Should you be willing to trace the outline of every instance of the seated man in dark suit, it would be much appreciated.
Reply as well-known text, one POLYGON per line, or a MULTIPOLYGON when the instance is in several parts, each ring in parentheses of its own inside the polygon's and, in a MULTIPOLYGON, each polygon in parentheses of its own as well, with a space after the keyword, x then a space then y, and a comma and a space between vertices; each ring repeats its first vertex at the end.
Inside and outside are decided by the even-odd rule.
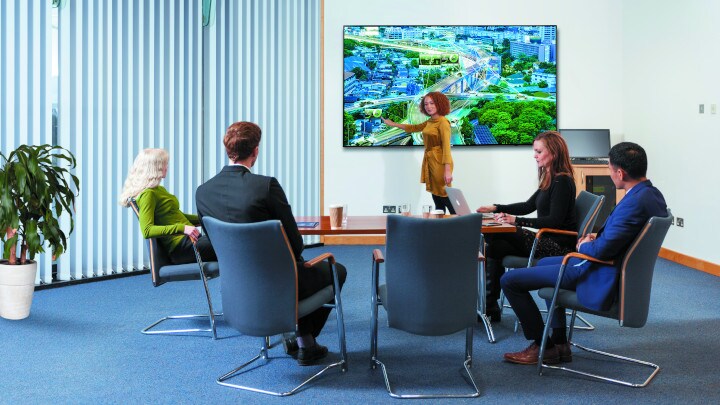
MULTIPOLYGON (((588 308, 596 310, 608 310, 612 305, 617 295, 620 261, 629 246, 650 218, 654 216, 667 217, 667 208, 663 195, 646 177, 647 157, 643 148, 634 143, 624 142, 616 145, 609 151, 609 165, 611 179, 617 188, 626 190, 626 194, 614 209, 597 235, 590 234, 579 240, 577 246, 577 252, 605 261, 615 260, 615 266, 570 259, 564 273, 560 288, 577 291, 578 301, 588 308)), ((539 310, 529 291, 555 286, 562 257, 549 257, 539 261, 535 267, 510 271, 501 278, 501 287, 521 323, 526 338, 533 341, 528 348, 520 352, 504 354, 505 361, 521 364, 537 364, 544 324, 539 310)), ((570 345, 567 341, 565 308, 558 308, 553 316, 552 335, 548 341, 543 361, 549 364, 572 361, 570 345)))
MULTIPOLYGON (((237 122, 228 127, 223 140, 227 155, 231 163, 223 168, 217 175, 198 187, 196 194, 196 200, 199 217, 210 216, 225 222, 240 223, 249 223, 275 219, 280 220, 287 236, 298 265, 298 289, 299 299, 303 299, 334 283, 328 262, 322 262, 310 268, 303 267, 304 260, 301 255, 304 245, 289 203, 281 186, 275 178, 254 174, 250 170, 258 159, 261 130, 256 124, 249 122, 237 122)), ((310 365, 325 357, 328 351, 326 347, 319 344, 315 339, 320 333, 332 309, 323 307, 298 320, 297 341, 288 338, 284 342, 287 353, 297 358, 299 365, 310 365)), ((347 272, 343 265, 336 263, 341 287, 345 281, 347 272)))

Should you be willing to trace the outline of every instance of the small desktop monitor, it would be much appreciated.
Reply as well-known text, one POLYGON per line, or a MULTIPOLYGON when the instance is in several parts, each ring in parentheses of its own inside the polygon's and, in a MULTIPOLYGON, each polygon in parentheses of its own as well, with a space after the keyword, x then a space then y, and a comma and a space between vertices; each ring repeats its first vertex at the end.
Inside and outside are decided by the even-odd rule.
POLYGON ((610 148, 610 134, 609 129, 561 129, 560 132, 567 144, 571 159, 580 159, 607 158, 610 148))

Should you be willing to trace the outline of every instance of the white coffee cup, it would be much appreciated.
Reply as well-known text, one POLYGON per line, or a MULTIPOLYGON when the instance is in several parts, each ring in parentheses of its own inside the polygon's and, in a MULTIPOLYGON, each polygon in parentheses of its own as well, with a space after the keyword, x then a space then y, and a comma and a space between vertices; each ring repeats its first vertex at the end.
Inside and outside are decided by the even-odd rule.
POLYGON ((444 214, 445 214, 444 210, 432 210, 430 213, 430 218, 443 218, 444 214))

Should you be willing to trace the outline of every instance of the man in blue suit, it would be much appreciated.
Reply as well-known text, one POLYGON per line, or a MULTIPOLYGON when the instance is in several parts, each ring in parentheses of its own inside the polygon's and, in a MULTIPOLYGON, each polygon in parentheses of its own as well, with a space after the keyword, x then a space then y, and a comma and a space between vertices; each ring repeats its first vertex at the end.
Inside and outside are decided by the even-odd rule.
MULTIPOLYGON (((596 310, 607 310, 612 306, 617 294, 620 260, 632 242, 650 218, 654 216, 667 217, 667 209, 663 194, 646 178, 647 158, 644 149, 635 143, 625 142, 616 145, 609 151, 609 165, 611 179, 617 188, 626 190, 626 194, 607 219, 597 235, 590 234, 578 240, 577 251, 600 260, 615 261, 616 265, 606 265, 573 259, 568 262, 561 284, 561 289, 576 290, 579 302, 588 308, 596 310)), ((539 261, 535 267, 510 271, 501 278, 502 289, 522 325, 525 337, 533 342, 524 351, 504 354, 505 361, 521 364, 537 364, 544 325, 540 312, 529 292, 546 287, 554 287, 558 276, 562 257, 549 257, 539 261)), ((572 355, 566 335, 565 308, 558 308, 553 317, 553 333, 547 344, 543 361, 548 364, 572 361, 572 355)))

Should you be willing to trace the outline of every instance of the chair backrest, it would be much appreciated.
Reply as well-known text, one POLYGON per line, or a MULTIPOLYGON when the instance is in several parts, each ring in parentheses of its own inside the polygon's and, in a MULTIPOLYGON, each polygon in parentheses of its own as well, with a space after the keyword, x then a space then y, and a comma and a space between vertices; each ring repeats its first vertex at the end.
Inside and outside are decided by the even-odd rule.
POLYGON ((292 250, 280 221, 275 220, 253 223, 229 223, 204 215, 203 223, 216 253, 221 271, 220 280, 224 318, 230 325, 242 333, 251 336, 268 336, 296 330, 297 320, 297 269, 292 250))
MULTIPOLYGON (((155 287, 162 285, 165 282, 160 275, 160 269, 167 265, 171 265, 172 263, 164 248, 158 243, 157 238, 149 238, 146 239, 150 264, 150 270, 152 282, 155 287)), ((131 197, 128 201, 135 214, 137 219, 139 220, 139 208, 135 199, 131 197)))
POLYGON ((592 231, 601 209, 605 198, 603 195, 596 195, 583 190, 576 196, 575 207, 576 218, 578 222, 578 240, 588 233, 592 231))
POLYGON ((430 336, 447 335, 466 328, 476 323, 478 256, 481 237, 482 217, 479 213, 463 216, 440 219, 426 219, 398 216, 387 216, 387 227, 385 271, 387 298, 383 305, 388 313, 388 326, 416 334, 430 336))
POLYGON ((621 271, 619 287, 618 318, 621 326, 634 327, 641 327, 645 325, 648 316, 653 274, 655 265, 661 246, 671 224, 673 217, 669 208, 667 217, 651 217, 628 249, 621 262, 621 271))

